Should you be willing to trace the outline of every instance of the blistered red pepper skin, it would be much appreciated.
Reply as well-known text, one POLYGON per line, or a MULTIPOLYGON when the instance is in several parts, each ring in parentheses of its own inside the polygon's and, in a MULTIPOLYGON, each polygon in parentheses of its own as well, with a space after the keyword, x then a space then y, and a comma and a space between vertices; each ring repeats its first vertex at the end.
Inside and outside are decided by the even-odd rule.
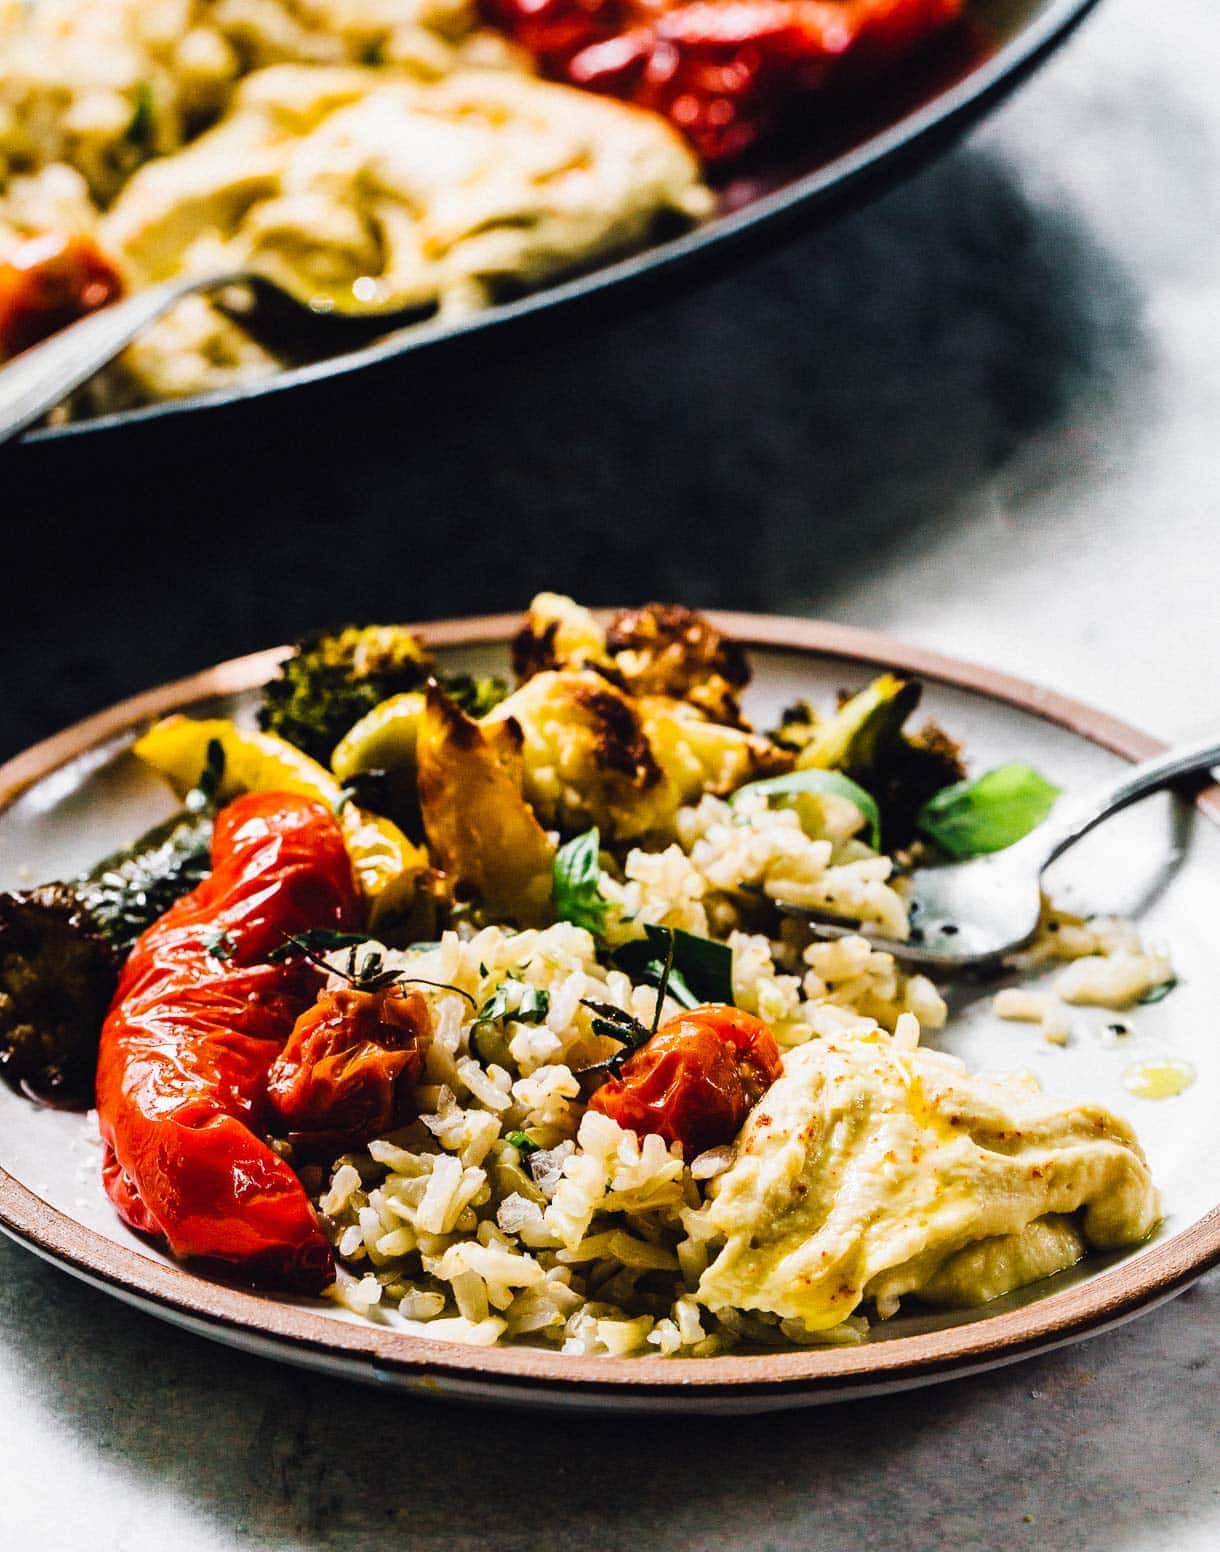
POLYGON ((48 231, 25 239, 0 256, 0 361, 13 356, 83 316, 115 300, 123 292, 123 281, 116 267, 89 237, 48 231))
POLYGON ((287 793, 262 793, 239 797, 217 817, 213 843, 213 873, 141 936, 127 961, 100 1039, 96 1102, 105 1150, 103 1181, 121 1216, 136 1229, 163 1239, 177 1256, 225 1262, 252 1281, 315 1291, 333 1278, 333 1259, 306 1192, 291 1169, 263 1140, 268 1072, 302 1011, 314 1002, 321 979, 306 961, 268 962, 286 935, 318 927, 352 928, 358 924, 357 894, 338 823, 325 805, 287 793))
POLYGON ((712 1147, 733 1141, 752 1107, 781 1072, 780 1053, 770 1029, 755 1016, 730 1006, 710 1003, 670 1019, 623 1064, 618 1078, 610 1079, 592 1095, 588 1106, 640 1135, 658 1134, 668 1143, 679 1142, 687 1160, 712 1147))
POLYGON ((485 14, 531 53, 546 73, 572 84, 619 97, 668 116, 707 163, 725 162, 741 155, 771 132, 798 99, 839 80, 874 72, 902 58, 961 14, 967 0, 483 0, 485 14))
POLYGON ((421 994, 395 987, 373 992, 346 988, 322 992, 316 1004, 301 1015, 269 1074, 268 1101, 283 1131, 297 1148, 338 1150, 355 1148, 405 1122, 414 1111, 412 1086, 422 1066, 426 1043, 431 1034, 431 1017, 421 994))

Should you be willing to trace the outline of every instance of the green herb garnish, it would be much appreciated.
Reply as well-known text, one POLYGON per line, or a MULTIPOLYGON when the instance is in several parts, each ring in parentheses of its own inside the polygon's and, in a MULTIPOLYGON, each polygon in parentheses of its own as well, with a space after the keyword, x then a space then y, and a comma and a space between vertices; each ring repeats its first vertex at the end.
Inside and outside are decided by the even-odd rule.
POLYGON ((184 800, 184 806, 189 812, 196 813, 213 806, 222 782, 225 766, 225 754, 223 745, 219 739, 214 738, 208 741, 204 766, 195 784, 184 800))
POLYGON ((732 952, 728 945, 681 930, 646 924, 646 938, 623 945, 614 956, 616 965, 636 979, 659 985, 668 952, 673 952, 670 970, 666 979, 670 994, 685 1007, 694 1007, 704 1002, 732 1004, 733 1000, 732 971, 732 952))
POLYGON ((532 1139, 527 1133, 518 1130, 507 1133, 506 1139, 524 1158, 528 1158, 531 1154, 541 1151, 541 1145, 532 1139))
POLYGON ((616 956, 616 962, 636 979, 656 986, 657 994, 651 1027, 647 1028, 626 1011, 613 1005, 582 998, 582 1003, 596 1015, 592 1021, 593 1033, 620 1041, 621 1049, 608 1060, 580 1070, 582 1074, 605 1070, 617 1077, 626 1058, 655 1035, 667 995, 689 1010, 706 1001, 732 1003, 732 953, 728 947, 683 931, 650 924, 646 929, 649 938, 625 946, 616 956), (693 977, 704 995, 696 995, 687 978, 693 977), (685 960, 685 975, 679 967, 679 960, 685 960))
POLYGON ((959 782, 941 790, 925 803, 917 818, 917 829, 953 858, 959 859, 1000 851, 1022 839, 1045 820, 1061 790, 1028 765, 1013 762, 993 770, 972 781, 959 782))
POLYGON ((583 928, 599 938, 603 932, 608 903, 600 894, 600 837, 598 828, 594 827, 561 846, 556 854, 553 865, 552 899, 557 918, 583 928))
POLYGON ((299 954, 331 973, 337 975, 355 989, 372 992, 396 985, 421 985, 454 992, 475 1007, 477 1002, 471 994, 451 983, 444 983, 387 967, 383 951, 375 945, 369 945, 363 956, 358 955, 359 948, 369 942, 365 935, 328 929, 311 929, 300 934, 285 934, 285 942, 268 954, 268 961, 279 962, 299 954), (325 954, 344 947, 349 949, 346 967, 342 969, 330 963, 325 954))
POLYGON ((737 790, 729 799, 730 805, 735 804, 738 798, 747 793, 762 793, 770 801, 792 799, 804 794, 827 794, 842 797, 854 804, 864 817, 869 827, 871 844, 874 850, 881 850, 881 817, 877 803, 865 789, 837 770, 815 769, 800 770, 750 783, 737 790))
POLYGON ((619 1042, 621 1048, 606 1060, 581 1069, 576 1075, 606 1071, 617 1077, 628 1056, 647 1042, 655 1032, 665 995, 664 990, 659 988, 652 1028, 645 1026, 631 1014, 615 1005, 582 998, 582 1005, 590 1009, 595 1015, 591 1022, 593 1033, 619 1042))
POLYGON ((342 948, 354 949, 368 942, 367 934, 355 933, 323 928, 318 928, 287 936, 284 943, 272 950, 267 957, 270 962, 279 962, 299 953, 311 958, 342 948))
POLYGON ((152 150, 155 127, 155 105, 152 87, 148 81, 141 81, 136 88, 135 102, 131 118, 124 133, 124 138, 128 144, 142 153, 147 154, 152 150))
POLYGON ((231 934, 223 928, 214 927, 205 930, 200 936, 200 943, 213 958, 223 962, 232 960, 237 946, 231 934))
POLYGON ((479 1010, 475 1022, 480 1023, 509 1019, 525 1024, 541 1024, 549 1012, 549 992, 508 976, 479 1010))

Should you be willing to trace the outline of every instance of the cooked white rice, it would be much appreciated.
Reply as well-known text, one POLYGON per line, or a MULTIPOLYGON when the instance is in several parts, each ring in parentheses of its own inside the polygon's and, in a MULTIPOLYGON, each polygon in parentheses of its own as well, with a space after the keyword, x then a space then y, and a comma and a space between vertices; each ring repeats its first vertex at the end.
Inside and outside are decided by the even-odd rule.
MULTIPOLYGON (((703 1211, 709 1188, 734 1160, 733 1146, 713 1148, 688 1163, 657 1135, 638 1136, 584 1105, 578 1071, 613 1054, 616 1043, 595 1033, 585 999, 617 1005, 648 1025, 657 994, 600 963, 592 936, 562 922, 542 930, 514 931, 496 926, 447 932, 439 943, 385 956, 392 968, 454 990, 419 984, 431 1007, 435 1030, 417 1092, 421 1114, 403 1129, 335 1162, 318 1202, 341 1269, 332 1297, 361 1316, 429 1336, 473 1344, 518 1340, 583 1355, 706 1356, 740 1345, 859 1342, 868 1326, 858 1314, 820 1333, 770 1314, 728 1309, 713 1313, 696 1302, 700 1278, 717 1248, 703 1211), (508 982, 543 990, 550 999, 542 1023, 505 1019, 494 1050, 472 1044, 476 1010, 508 982), (538 1149, 527 1156, 509 1138, 523 1132, 538 1149)), ((759 917, 759 894, 853 914, 885 934, 907 935, 905 906, 891 879, 892 863, 855 839, 860 814, 835 800, 794 811, 746 794, 732 804, 710 796, 678 814, 678 842, 659 852, 629 851, 621 870, 602 872, 601 892, 612 905, 605 931, 612 946, 640 936, 648 922, 724 939, 733 947, 733 999, 770 1025, 782 1051, 819 1039, 886 1029, 904 1049, 947 1020, 946 1002, 927 977, 907 974, 861 935, 812 944, 792 921, 776 941, 741 925, 759 917)), ((1164 955, 1146 951, 1126 923, 1049 916, 1021 963, 1032 968, 1069 958, 1055 993, 1010 988, 998 998, 997 1012, 1039 1024, 1048 1040, 1067 1038, 1064 1000, 1128 1001, 1172 974, 1164 955)))
MULTIPOLYGON (((387 955, 388 965, 459 991, 419 986, 432 1008, 435 1030, 418 1090, 421 1113, 408 1127, 336 1162, 319 1204, 342 1267, 333 1296, 360 1315, 475 1345, 519 1337, 580 1354, 708 1355, 742 1342, 857 1341, 866 1327, 859 1317, 814 1337, 796 1322, 734 1310, 713 1316, 691 1299, 709 1255, 697 1221, 706 1185, 731 1162, 731 1148, 712 1149, 687 1164, 657 1136, 640 1137, 584 1106, 576 1071, 614 1053, 615 1042, 595 1034, 582 998, 614 1004, 650 1024, 657 994, 597 962, 595 940, 584 930, 562 922, 544 930, 448 932, 436 947, 387 955), (474 1013, 509 978, 547 992, 550 1004, 542 1024, 506 1020, 502 1061, 480 1061, 471 1044, 474 1013), (540 1148, 526 1161, 507 1137, 525 1131, 540 1148)), ((607 932, 618 943, 641 934, 646 921, 728 938, 733 950, 734 1001, 765 1019, 785 1049, 847 1029, 896 1028, 904 1014, 931 1028, 945 1023, 946 1006, 930 980, 901 973, 890 955, 874 951, 862 936, 798 947, 735 928, 739 908, 749 910, 751 889, 801 888, 809 898, 856 910, 886 930, 905 933, 905 909, 888 881, 891 864, 850 837, 858 819, 835 814, 840 831, 810 840, 794 813, 747 799, 735 807, 707 797, 680 815, 681 842, 658 854, 630 851, 620 880, 604 872, 601 889, 615 907, 607 932)))

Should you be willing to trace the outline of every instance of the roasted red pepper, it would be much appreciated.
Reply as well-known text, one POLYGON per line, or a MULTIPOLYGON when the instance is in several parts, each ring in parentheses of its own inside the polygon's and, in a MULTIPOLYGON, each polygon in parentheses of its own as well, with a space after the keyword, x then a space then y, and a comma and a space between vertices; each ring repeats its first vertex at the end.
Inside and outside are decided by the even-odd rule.
POLYGON ((355 1147, 403 1123, 413 1112, 412 1086, 419 1072, 432 1026, 427 1006, 420 993, 392 987, 375 991, 344 989, 323 992, 316 1005, 301 1015, 285 1047, 271 1067, 267 1097, 281 1127, 295 1147, 339 1149, 355 1147))
POLYGON ((609 1080, 593 1094, 589 1106, 640 1135, 653 1133, 681 1145, 687 1160, 709 1148, 733 1141, 754 1104, 778 1077, 781 1065, 778 1047, 768 1027, 753 1015, 730 1006, 710 1004, 680 1014, 662 1024, 658 1031, 623 1063, 618 1078, 609 1080))
POLYGON ((356 888, 338 824, 327 806, 292 794, 270 792, 240 797, 220 813, 215 824, 212 874, 142 935, 129 956, 102 1033, 97 1076, 97 1106, 105 1151, 103 1181, 121 1216, 136 1229, 163 1239, 176 1255, 226 1262, 251 1280, 307 1290, 321 1289, 333 1276, 333 1258, 306 1193, 293 1171, 265 1142, 268 1073, 300 1014, 314 1003, 321 983, 318 969, 299 957, 273 963, 269 957, 289 935, 317 927, 352 928, 358 921, 356 888))
POLYGON ((18 353, 88 313, 109 304, 123 292, 123 281, 117 269, 92 240, 84 236, 50 232, 25 239, 0 257, 0 361, 18 353))
POLYGON ((966 0, 684 0, 482 0, 486 14, 532 53, 546 73, 572 84, 619 97, 667 115, 708 163, 739 156, 779 123, 797 99, 856 73, 871 73, 909 54, 920 42, 961 15, 966 0))

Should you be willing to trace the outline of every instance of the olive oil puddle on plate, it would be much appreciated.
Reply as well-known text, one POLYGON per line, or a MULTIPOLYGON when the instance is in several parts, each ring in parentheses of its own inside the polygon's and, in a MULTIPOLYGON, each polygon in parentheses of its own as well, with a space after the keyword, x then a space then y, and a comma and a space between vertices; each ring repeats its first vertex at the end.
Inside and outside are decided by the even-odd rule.
POLYGON ((1133 1063, 1124 1070, 1122 1080, 1125 1088, 1136 1097, 1155 1100, 1170 1098, 1181 1094, 1195 1082, 1196 1074, 1190 1064, 1177 1060, 1159 1059, 1133 1063))

